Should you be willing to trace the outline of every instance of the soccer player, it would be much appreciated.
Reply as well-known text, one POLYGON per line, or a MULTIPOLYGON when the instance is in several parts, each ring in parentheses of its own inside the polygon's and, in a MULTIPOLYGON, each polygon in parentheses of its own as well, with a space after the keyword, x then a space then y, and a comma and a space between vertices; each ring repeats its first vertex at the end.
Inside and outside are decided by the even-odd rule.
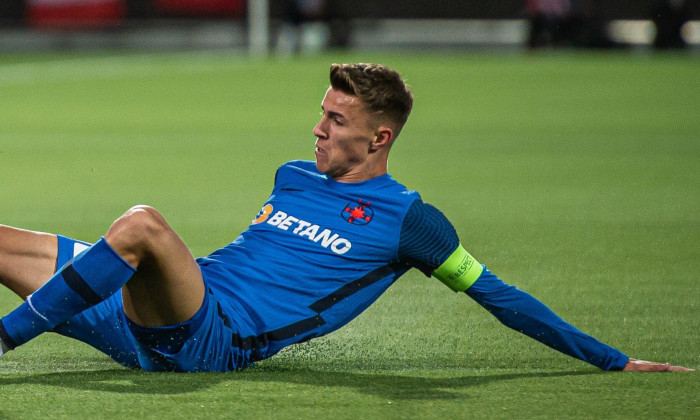
POLYGON ((315 161, 291 161, 278 168, 272 193, 249 227, 229 244, 203 258, 194 259, 186 245, 153 207, 135 206, 114 222, 99 242, 89 244, 58 235, 26 231, 1 225, 0 230, 0 281, 26 300, 0 321, 0 345, 4 353, 49 330, 86 342, 124 365, 151 371, 227 371, 240 369, 279 352, 284 347, 330 333, 355 318, 411 267, 444 283, 455 292, 464 292, 505 324, 553 348, 606 370, 651 371, 687 370, 667 364, 635 360, 571 326, 530 295, 501 281, 466 251, 449 221, 434 207, 422 201, 418 193, 407 189, 387 173, 388 154, 412 110, 413 95, 397 72, 379 64, 331 65, 330 85, 323 99, 321 119, 313 130, 316 140, 315 161))

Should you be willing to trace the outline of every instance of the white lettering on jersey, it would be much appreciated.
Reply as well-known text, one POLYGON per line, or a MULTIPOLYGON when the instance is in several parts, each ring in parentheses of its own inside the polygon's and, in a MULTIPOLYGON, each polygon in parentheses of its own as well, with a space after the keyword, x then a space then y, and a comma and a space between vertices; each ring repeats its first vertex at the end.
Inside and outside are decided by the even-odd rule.
POLYGON ((290 215, 282 211, 278 211, 266 220, 267 224, 274 226, 282 230, 287 231, 293 228, 292 233, 302 237, 306 237, 313 242, 318 243, 325 248, 329 248, 334 253, 341 255, 349 251, 352 246, 351 242, 328 229, 324 229, 319 233, 320 226, 300 219, 290 215))

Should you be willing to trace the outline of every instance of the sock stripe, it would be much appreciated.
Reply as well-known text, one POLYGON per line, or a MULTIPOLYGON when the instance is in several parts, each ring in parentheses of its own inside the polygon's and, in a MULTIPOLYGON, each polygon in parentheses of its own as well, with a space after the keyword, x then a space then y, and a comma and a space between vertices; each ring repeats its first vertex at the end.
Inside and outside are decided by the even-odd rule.
POLYGON ((47 322, 50 322, 45 316, 38 311, 37 310, 32 303, 31 300, 32 295, 28 295, 26 301, 31 310, 37 315, 47 322))
POLYGON ((72 264, 65 266, 61 274, 64 281, 70 288, 72 290, 81 297, 88 303, 92 305, 96 305, 104 300, 97 294, 74 268, 72 264))
POLYGON ((12 350, 17 347, 17 345, 15 341, 10 337, 5 328, 2 321, 0 319, 0 339, 8 348, 12 350))

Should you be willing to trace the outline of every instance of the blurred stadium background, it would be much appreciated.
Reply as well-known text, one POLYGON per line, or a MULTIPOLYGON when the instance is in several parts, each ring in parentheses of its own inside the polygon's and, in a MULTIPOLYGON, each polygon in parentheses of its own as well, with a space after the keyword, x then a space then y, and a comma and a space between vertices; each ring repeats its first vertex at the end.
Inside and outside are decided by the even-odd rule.
POLYGON ((1 0, 0 5, 0 52, 63 50, 86 50, 124 49, 133 50, 249 49, 253 54, 275 54, 308 53, 327 48, 372 49, 422 48, 519 48, 556 47, 660 49, 673 48, 700 49, 700 0, 621 0, 610 2, 599 0, 504 0, 496 2, 438 0, 434 1, 350 0, 1 0))

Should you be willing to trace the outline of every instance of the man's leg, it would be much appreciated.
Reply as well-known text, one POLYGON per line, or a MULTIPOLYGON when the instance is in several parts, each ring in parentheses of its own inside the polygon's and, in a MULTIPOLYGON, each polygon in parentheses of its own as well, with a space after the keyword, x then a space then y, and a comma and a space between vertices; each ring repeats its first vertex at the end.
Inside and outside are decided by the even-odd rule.
POLYGON ((128 318, 141 326, 162 326, 178 324, 191 318, 200 308, 204 298, 205 288, 201 272, 198 265, 186 245, 155 209, 145 206, 137 206, 129 211, 112 225, 105 236, 106 240, 119 255, 137 270, 122 290, 125 314, 128 318))
POLYGON ((35 291, 52 276, 56 268, 57 248, 57 239, 55 235, 31 231, 0 225, 0 283, 14 292, 23 299, 35 291))
POLYGON ((199 268, 189 251, 182 241, 154 209, 142 205, 130 210, 111 226, 105 237, 60 270, 45 284, 30 296, 25 303, 3 319, 0 328, 0 336, 7 347, 12 348, 25 342, 65 321, 74 315, 108 298, 123 286, 124 313, 137 324, 149 326, 163 326, 185 321, 195 314, 201 305, 204 297, 204 285, 199 268))

